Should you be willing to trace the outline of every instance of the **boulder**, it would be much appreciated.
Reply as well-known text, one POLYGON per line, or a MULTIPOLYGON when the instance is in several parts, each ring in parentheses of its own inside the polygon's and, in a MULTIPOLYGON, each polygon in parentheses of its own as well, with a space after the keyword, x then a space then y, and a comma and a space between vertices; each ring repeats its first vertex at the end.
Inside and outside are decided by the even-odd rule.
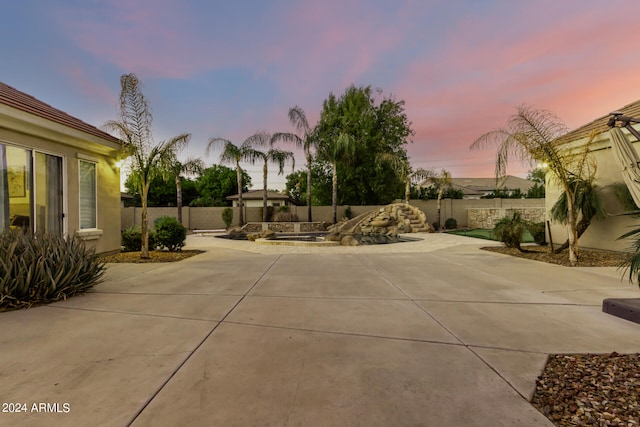
POLYGON ((375 227, 386 227, 392 222, 388 219, 374 219, 374 220, 370 222, 370 226, 375 227))
POLYGON ((352 235, 344 235, 340 241, 340 245, 343 246, 356 246, 360 245, 359 241, 352 235))

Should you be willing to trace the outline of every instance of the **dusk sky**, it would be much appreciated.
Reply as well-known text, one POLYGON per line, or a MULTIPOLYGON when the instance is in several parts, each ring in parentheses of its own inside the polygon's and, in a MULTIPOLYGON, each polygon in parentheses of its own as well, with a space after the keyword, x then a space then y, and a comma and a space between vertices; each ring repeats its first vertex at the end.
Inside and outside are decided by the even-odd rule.
MULTIPOLYGON (((292 131, 286 112, 296 104, 304 109, 312 125, 318 120, 322 102, 332 92, 338 96, 351 84, 376 88, 405 102, 406 112, 416 133, 407 149, 413 167, 448 169, 454 177, 493 177, 495 150, 469 151, 469 146, 480 134, 503 125, 518 105, 523 103, 555 112, 571 130, 640 98, 640 0, 420 0, 343 0, 339 1, 251 0, 242 1, 168 0, 0 0, 0 80, 95 126, 116 118, 121 74, 136 72, 153 112, 155 140, 162 140, 183 132, 193 133, 189 148, 181 154, 201 156, 208 165, 218 162, 218 153, 203 154, 210 137, 224 137, 238 144, 256 131, 292 131)), ((253 177, 254 187, 261 187, 260 165, 246 167, 253 177)), ((528 168, 513 161, 508 173, 525 177, 528 168)), ((268 187, 284 189, 285 176, 271 176, 268 187)), ((296 169, 305 168, 302 152, 297 150, 296 169)))

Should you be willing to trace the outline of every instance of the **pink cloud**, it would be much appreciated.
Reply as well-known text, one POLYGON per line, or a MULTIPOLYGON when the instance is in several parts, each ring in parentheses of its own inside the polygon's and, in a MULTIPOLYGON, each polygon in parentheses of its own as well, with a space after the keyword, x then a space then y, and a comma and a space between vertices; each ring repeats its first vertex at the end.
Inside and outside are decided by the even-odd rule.
MULTIPOLYGON (((407 101, 407 110, 416 130, 415 142, 408 151, 417 162, 437 163, 434 159, 442 159, 442 168, 450 164, 468 171, 484 171, 485 176, 493 172, 492 162, 483 168, 467 159, 492 158, 478 152, 468 153, 468 147, 480 134, 505 124, 515 105, 525 103, 554 111, 571 127, 578 127, 638 98, 636 88, 640 83, 636 70, 640 65, 640 58, 630 53, 627 40, 636 31, 630 17, 624 18, 628 23, 621 22, 620 15, 606 16, 577 9, 571 15, 571 23, 564 20, 549 23, 539 30, 527 29, 529 20, 536 22, 535 10, 522 12, 522 22, 512 16, 510 25, 519 29, 517 33, 504 34, 502 38, 493 36, 489 29, 499 27, 496 21, 466 21, 461 24, 462 31, 442 45, 436 55, 412 63, 393 91, 407 101)), ((527 169, 513 162, 514 168, 527 169)))

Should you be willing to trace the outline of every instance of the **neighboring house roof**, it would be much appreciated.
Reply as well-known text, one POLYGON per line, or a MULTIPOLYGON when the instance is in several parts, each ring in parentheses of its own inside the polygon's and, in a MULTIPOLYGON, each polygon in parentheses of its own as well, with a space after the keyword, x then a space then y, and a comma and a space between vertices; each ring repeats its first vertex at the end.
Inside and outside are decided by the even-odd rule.
MULTIPOLYGON (((496 181, 496 177, 492 178, 451 178, 451 188, 462 190, 466 196, 472 196, 477 195, 481 196, 493 192, 496 188, 503 189, 519 189, 525 193, 536 183, 532 181, 514 176, 508 175, 496 181)), ((434 184, 428 181, 424 181, 420 186, 428 187, 434 184)))
MULTIPOLYGON (((264 192, 263 190, 250 190, 242 193, 243 200, 262 200, 264 192)), ((267 200, 289 200, 289 196, 284 194, 272 191, 267 191, 267 200)), ((226 197, 227 200, 238 200, 239 196, 238 194, 226 197)))
POLYGON ((640 118, 640 100, 639 100, 620 108, 608 112, 603 116, 598 118, 558 138, 558 142, 565 143, 578 140, 589 137, 592 133, 597 134, 605 132, 609 130, 607 123, 612 111, 621 111, 625 116, 636 117, 640 118))
POLYGON ((117 138, 99 129, 45 103, 33 97, 10 86, 0 82, 0 103, 51 121, 114 143, 120 144, 122 142, 117 138))

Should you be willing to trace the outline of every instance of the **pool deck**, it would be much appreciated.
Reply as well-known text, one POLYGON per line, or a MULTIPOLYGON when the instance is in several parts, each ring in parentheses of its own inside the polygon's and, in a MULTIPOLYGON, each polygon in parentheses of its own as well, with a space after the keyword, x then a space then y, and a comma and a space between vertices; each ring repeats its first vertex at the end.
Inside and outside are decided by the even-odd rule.
POLYGON ((109 264, 106 281, 96 287, 95 292, 46 306, 0 314, 0 394, 3 403, 25 403, 26 412, 0 412, 0 426, 378 426, 549 426, 553 425, 528 402, 549 353, 640 353, 640 325, 601 312, 603 298, 639 298, 638 287, 622 280, 615 268, 569 268, 478 250, 492 242, 445 234, 423 234, 421 241, 362 247, 319 247, 273 246, 194 235, 188 236, 186 249, 204 249, 206 253, 173 264, 109 264), (42 402, 49 411, 32 411, 42 402))

